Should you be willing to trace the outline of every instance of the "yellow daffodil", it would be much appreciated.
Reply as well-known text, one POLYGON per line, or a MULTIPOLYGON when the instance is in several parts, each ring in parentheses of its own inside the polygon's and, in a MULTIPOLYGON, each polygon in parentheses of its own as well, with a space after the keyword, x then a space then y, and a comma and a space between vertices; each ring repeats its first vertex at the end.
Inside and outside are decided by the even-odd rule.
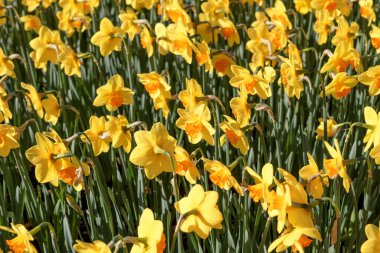
POLYGON ((367 237, 367 240, 362 244, 360 249, 361 253, 373 253, 380 252, 380 228, 379 230, 380 225, 379 223, 379 227, 372 224, 367 224, 365 228, 365 233, 367 237))
POLYGON ((182 199, 174 204, 176 209, 183 217, 183 221, 180 226, 180 231, 187 233, 195 232, 200 238, 205 239, 209 236, 211 229, 222 229, 222 224, 223 218, 222 214, 219 210, 217 205, 218 197, 218 193, 214 191, 205 191, 201 185, 198 184, 192 187, 187 197, 182 198, 182 199))
POLYGON ((96 90, 97 96, 94 100, 93 105, 99 107, 105 105, 108 111, 113 111, 117 110, 120 106, 125 105, 131 104, 133 101, 133 96, 134 92, 130 89, 125 87, 123 78, 119 75, 115 75, 110 78, 106 84, 96 90))
POLYGON ((141 31, 141 26, 140 26, 134 22, 137 20, 138 20, 138 18, 135 12, 129 8, 125 11, 127 12, 120 12, 122 13, 118 16, 119 18, 122 22, 121 29, 126 33, 127 33, 130 40, 133 41, 134 38, 137 33, 138 35, 141 31))
POLYGON ((153 6, 156 1, 157 0, 126 0, 126 4, 132 6, 133 9, 137 10, 141 10, 143 8, 150 10, 153 6))
POLYGON ((232 187, 236 190, 239 195, 244 196, 243 191, 241 187, 237 181, 232 175, 228 167, 226 166, 222 163, 218 161, 214 160, 214 161, 204 158, 202 158, 202 159, 204 163, 204 167, 210 174, 210 180, 216 185, 222 189, 227 190, 228 190, 232 187))
POLYGON ((58 29, 65 32, 69 38, 70 37, 71 37, 75 31, 78 32, 84 32, 85 30, 90 28, 91 24, 91 18, 87 16, 82 13, 73 13, 70 11, 61 11, 56 14, 59 21, 58 25, 58 29))
POLYGON ((366 124, 372 127, 372 128, 367 130, 366 134, 363 141, 365 143, 367 143, 365 148, 364 151, 367 151, 372 145, 377 146, 380 142, 380 112, 377 114, 375 110, 368 106, 364 108, 364 115, 366 124))
POLYGON ((329 14, 329 10, 324 9, 316 11, 315 17, 316 15, 316 20, 314 24, 314 30, 318 35, 318 44, 321 45, 325 44, 327 40, 329 34, 334 24, 332 19, 329 14))
POLYGON ((24 15, 26 16, 22 16, 20 19, 21 22, 24 23, 24 27, 25 31, 29 31, 32 30, 38 33, 42 25, 40 20, 38 16, 32 15, 24 15))
POLYGON ((132 142, 132 138, 131 133, 128 129, 128 121, 126 117, 122 115, 118 115, 117 117, 112 116, 108 115, 110 116, 107 116, 108 122, 106 122, 106 126, 107 132, 109 132, 112 139, 112 145, 114 148, 118 148, 122 146, 125 152, 129 153, 131 149, 132 142))
POLYGON ((195 41, 193 50, 196 56, 197 61, 200 67, 201 66, 205 65, 205 71, 207 72, 211 72, 213 71, 213 67, 212 62, 210 56, 210 50, 207 44, 203 39, 202 42, 196 42, 195 41))
POLYGON ((192 184, 195 184, 198 179, 200 179, 200 174, 194 163, 191 159, 190 156, 187 151, 183 148, 177 145, 175 149, 175 153, 174 155, 177 163, 175 171, 178 174, 185 177, 188 182, 192 184))
POLYGON ((100 26, 100 30, 92 36, 91 41, 91 43, 99 47, 100 48, 100 52, 102 56, 107 56, 113 52, 114 51, 119 51, 121 50, 122 42, 124 35, 124 34, 123 30, 119 27, 113 25, 111 21, 107 18, 103 18, 101 21, 100 26))
POLYGON ((50 122, 54 125, 56 124, 59 118, 61 111, 61 107, 59 103, 57 98, 52 94, 48 94, 45 99, 42 99, 41 103, 42 107, 45 112, 44 119, 46 122, 50 122))
POLYGON ((198 105, 207 103, 199 98, 205 97, 203 93, 202 88, 195 79, 186 79, 186 89, 179 92, 178 96, 184 107, 189 111, 197 107, 198 105))
POLYGON ((296 96, 299 100, 301 92, 304 90, 304 86, 302 82, 303 75, 302 72, 303 68, 302 65, 302 61, 297 48, 293 43, 289 42, 288 48, 289 54, 289 59, 279 56, 282 62, 280 69, 281 77, 279 80, 278 84, 284 87, 286 94, 290 97, 296 96))
POLYGON ((236 148, 240 150, 240 152, 245 156, 249 149, 249 145, 248 140, 246 136, 242 130, 237 122, 232 118, 228 116, 224 115, 224 116, 227 121, 220 123, 220 128, 225 134, 229 142, 230 143, 236 148))
POLYGON ((334 36, 331 41, 333 45, 337 46, 342 43, 344 43, 348 48, 352 48, 354 44, 354 40, 357 36, 359 31, 359 26, 356 22, 352 22, 351 24, 348 23, 344 16, 342 16, 336 21, 338 22, 338 26, 334 36))
POLYGON ((359 0, 360 12, 361 17, 362 17, 368 20, 368 25, 370 26, 372 22, 376 21, 376 14, 373 7, 373 1, 371 0, 359 0))
POLYGON ((67 185, 71 185, 76 191, 80 191, 85 188, 84 187, 83 176, 87 176, 90 174, 90 170, 89 166, 85 163, 84 162, 80 162, 76 159, 64 159, 62 163, 62 167, 61 168, 58 172, 59 180, 64 181, 67 185))
MULTIPOLYGON (((328 118, 327 121, 327 137, 333 137, 336 135, 340 128, 337 123, 333 118, 328 118)), ((316 139, 321 140, 324 138, 324 120, 323 118, 319 118, 319 124, 316 130, 317 135, 316 138, 316 139)))
POLYGON ((174 159, 174 152, 176 145, 176 139, 169 135, 168 131, 163 124, 159 122, 153 125, 150 131, 139 131, 135 132, 134 137, 137 145, 132 151, 130 155, 130 161, 135 165, 143 167, 146 175, 148 179, 152 179, 159 175, 163 172, 171 172, 176 168, 172 168, 170 159, 174 159), (167 156, 170 154, 171 158, 167 156))
POLYGON ((247 101, 247 94, 245 86, 242 86, 240 90, 240 96, 234 98, 230 100, 230 105, 232 112, 238 123, 241 128, 242 128, 248 125, 251 115, 251 108, 247 101))
POLYGON ((34 239, 32 234, 26 229, 24 225, 20 224, 11 224, 12 229, 8 229, 6 230, 16 234, 16 237, 10 240, 6 240, 6 243, 11 251, 15 253, 24 253, 22 252, 36 253, 38 252, 34 245, 30 242, 34 240, 34 239))
POLYGON ((375 159, 375 163, 378 164, 380 164, 380 144, 379 144, 376 146, 371 150, 369 155, 374 159, 375 159))
POLYGON ((269 163, 266 163, 263 167, 261 172, 262 176, 261 178, 255 171, 248 167, 245 167, 245 168, 249 174, 253 177, 255 184, 253 185, 248 185, 247 190, 249 191, 249 195, 252 199, 256 203, 260 201, 262 206, 264 210, 267 210, 268 205, 267 204, 267 200, 269 193, 269 188, 273 182, 273 165, 269 163))
POLYGON ((54 186, 58 186, 58 172, 62 167, 63 158, 56 158, 56 156, 61 155, 66 153, 67 148, 61 143, 53 143, 48 137, 41 133, 37 132, 35 135, 37 145, 30 148, 25 152, 27 158, 35 167, 35 175, 38 182, 43 183, 51 182, 54 186))
POLYGON ((231 67, 232 65, 236 65, 235 61, 231 57, 224 53, 215 53, 217 54, 213 54, 211 57, 212 64, 218 76, 224 76, 226 75, 230 77, 233 77, 233 72, 232 74, 231 67))
MULTIPOLYGON (((106 126, 106 121, 104 115, 99 118, 95 116, 91 116, 89 120, 90 128, 87 130, 85 132, 91 143, 94 154, 96 156, 103 152, 108 152, 109 148, 109 143, 110 143, 112 139, 111 140, 110 132, 107 131, 106 126)), ((82 141, 87 142, 88 142, 87 138, 83 135, 81 137, 82 141)))
POLYGON ((320 172, 316 163, 313 157, 308 153, 307 153, 309 164, 300 169, 299 174, 302 179, 307 181, 307 190, 315 199, 319 199, 323 196, 324 190, 323 185, 329 186, 329 183, 327 178, 326 175, 320 172))
POLYGON ((350 188, 351 180, 347 173, 347 169, 342 156, 339 146, 338 140, 334 139, 335 150, 328 142, 324 142, 327 149, 332 158, 333 159, 324 159, 324 165, 326 172, 326 174, 330 177, 328 178, 334 179, 338 174, 343 180, 343 185, 347 193, 348 193, 350 188))
POLYGON ((357 72, 359 73, 363 72, 363 68, 360 54, 356 49, 348 47, 345 43, 340 43, 335 49, 333 54, 322 68, 320 73, 326 73, 324 72, 330 71, 334 72, 336 74, 340 72, 346 72, 349 66, 357 72))
POLYGON ((343 0, 312 0, 311 2, 311 6, 313 9, 320 10, 326 10, 331 18, 335 18, 337 16, 342 14, 346 16, 349 16, 352 8, 352 2, 348 2, 343 0))
POLYGON ((266 8, 265 12, 270 18, 273 23, 273 21, 277 21, 281 22, 282 26, 286 28, 287 29, 292 29, 292 24, 289 19, 286 13, 286 9, 284 3, 280 0, 276 0, 274 7, 266 8))
POLYGON ((22 88, 26 89, 28 91, 25 93, 26 103, 27 101, 27 106, 29 110, 32 110, 32 108, 36 111, 39 117, 42 118, 43 116, 43 111, 41 99, 41 96, 37 91, 32 85, 28 84, 22 82, 21 84, 22 88))
POLYGON ((73 49, 65 45, 60 46, 61 52, 59 56, 60 65, 61 69, 63 69, 66 75, 70 76, 77 75, 80 79, 81 75, 81 69, 82 61, 76 54, 73 49))
POLYGON ((88 243, 78 240, 76 240, 76 244, 73 245, 73 249, 78 253, 111 253, 111 249, 107 246, 107 244, 102 241, 98 240, 96 240, 92 243, 88 243))
POLYGON ((0 122, 4 121, 9 122, 9 121, 12 117, 12 113, 10 110, 8 103, 7 95, 8 95, 6 91, 2 85, 0 85, 0 122))
POLYGON ((4 53, 1 47, 0 49, 0 76, 2 76, 6 75, 10 77, 15 78, 14 67, 15 69, 15 67, 11 59, 8 58, 4 53))
POLYGON ((267 199, 268 207, 268 215, 271 217, 276 217, 277 215, 277 230, 279 234, 284 228, 286 219, 286 211, 288 207, 292 205, 291 198, 290 188, 288 184, 283 185, 280 184, 276 186, 276 191, 272 190, 268 195, 267 199))
POLYGON ((311 10, 311 0, 294 0, 295 8, 297 11, 303 15, 304 15, 310 12, 311 10))
POLYGON ((170 41, 169 47, 169 51, 174 54, 182 56, 187 63, 191 64, 192 60, 192 56, 193 50, 194 45, 188 37, 187 32, 185 26, 181 23, 177 23, 175 24, 170 24, 167 28, 167 32, 166 30, 167 37, 170 41))
POLYGON ((30 47, 34 50, 35 54, 35 68, 41 68, 41 64, 45 64, 50 61, 54 64, 58 64, 58 57, 60 53, 60 46, 63 44, 60 38, 59 31, 51 31, 47 26, 42 26, 39 31, 39 37, 36 38, 30 41, 30 47))
POLYGON ((268 249, 268 252, 272 252, 275 248, 277 252, 281 252, 285 251, 288 247, 292 247, 292 252, 297 252, 303 253, 305 248, 311 244, 313 240, 309 238, 315 239, 322 240, 321 236, 318 230, 314 227, 308 228, 301 228, 289 226, 281 235, 281 236, 271 243, 268 249))
POLYGON ((4 1, 2 0, 0 0, 0 26, 4 25, 5 24, 7 20, 6 19, 6 9, 4 3, 4 1))
POLYGON ((143 26, 140 35, 140 39, 142 48, 146 49, 147 51, 148 57, 150 57, 153 55, 154 51, 153 44, 154 40, 149 30, 146 26, 143 26))
POLYGON ((271 92, 269 84, 264 78, 259 76, 260 75, 253 75, 246 69, 242 67, 236 65, 232 65, 231 70, 234 76, 230 80, 230 82, 231 86, 239 88, 244 85, 246 90, 248 94, 254 95, 257 94, 260 98, 265 99, 266 99, 271 96, 271 92))
POLYGON ((375 96, 379 94, 380 94, 380 65, 373 67, 371 67, 366 71, 359 75, 358 80, 365 85, 369 86, 369 93, 371 96, 375 96))
POLYGON ((203 139, 210 145, 214 145, 214 140, 212 136, 215 134, 215 130, 209 122, 211 119, 211 115, 209 109, 207 108, 207 104, 201 104, 191 110, 182 109, 178 109, 178 113, 180 117, 177 119, 176 124, 177 127, 185 131, 189 139, 190 143, 197 144, 203 139))
POLYGON ((10 125, 0 124, 0 156, 5 157, 7 157, 12 149, 15 149, 20 147, 17 136, 18 135, 16 127, 10 125))
MULTIPOLYGON (((346 72, 341 72, 337 74, 336 74, 331 83, 328 84, 325 88, 325 95, 328 96, 332 95, 335 99, 339 99, 348 95, 353 87, 355 87, 358 81, 355 77, 351 76, 348 76, 346 72)), ((321 91, 320 96, 324 95, 321 91)))
POLYGON ((59 0, 59 5, 63 8, 63 12, 69 13, 67 14, 70 15, 75 15, 77 14, 86 15, 91 13, 95 11, 93 10, 98 7, 100 1, 98 0, 87 0, 84 2, 79 2, 75 0, 59 0))
POLYGON ((369 33, 371 39, 371 43, 374 48, 375 48, 377 53, 380 53, 380 28, 374 25, 372 25, 372 29, 369 33))
POLYGON ((162 109, 164 117, 166 118, 168 117, 169 109, 167 101, 171 99, 170 86, 166 81, 164 77, 154 71, 153 72, 147 73, 137 74, 138 78, 139 76, 139 81, 143 84, 145 89, 149 94, 153 101, 155 109, 162 109))
POLYGON ((220 30, 222 35, 228 42, 229 47, 231 47, 235 44, 239 45, 240 43, 240 37, 238 32, 233 22, 227 18, 222 18, 224 19, 218 19, 218 23, 220 27, 220 30))
POLYGON ((147 207, 143 212, 140 218, 138 229, 138 238, 137 240, 141 243, 134 244, 131 250, 131 253, 163 253, 166 246, 166 238, 164 232, 163 223, 159 220, 155 220, 153 212, 147 207))
POLYGON ((21 3, 28 8, 28 12, 32 12, 38 7, 41 5, 42 5, 42 7, 46 9, 47 8, 56 0, 22 0, 21 3))

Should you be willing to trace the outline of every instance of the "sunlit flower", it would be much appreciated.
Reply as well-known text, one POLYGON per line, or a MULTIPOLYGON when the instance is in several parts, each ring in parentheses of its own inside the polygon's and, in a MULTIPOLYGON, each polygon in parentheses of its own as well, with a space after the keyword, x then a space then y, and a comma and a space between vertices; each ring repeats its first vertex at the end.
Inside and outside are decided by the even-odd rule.
POLYGON ((378 144, 378 145, 374 147, 371 151, 369 155, 374 159, 375 159, 375 163, 378 164, 380 164, 380 144, 378 144))
POLYGON ((128 121, 126 117, 122 115, 118 115, 117 117, 112 116, 108 115, 110 116, 107 116, 108 122, 106 122, 106 128, 110 135, 112 139, 112 145, 114 148, 118 148, 122 146, 125 152, 129 153, 131 149, 132 142, 132 138, 131 133, 128 129, 128 121))
POLYGON ((165 118, 168 118, 169 109, 167 101, 171 99, 171 92, 170 94, 171 87, 166 81, 164 77, 154 71, 153 72, 147 73, 137 74, 139 81, 143 84, 145 89, 153 100, 155 110, 161 109, 165 118))
POLYGON ((171 24, 168 26, 166 31, 167 37, 170 41, 169 47, 169 51, 174 54, 182 56, 185 61, 189 64, 191 64, 192 60, 192 56, 193 50, 194 45, 188 37, 187 32, 185 26, 181 23, 177 23, 175 24, 171 24))
POLYGON ((359 75, 358 80, 365 85, 369 86, 369 93, 372 97, 373 96, 380 94, 380 64, 379 66, 371 67, 366 71, 359 75))
MULTIPOLYGON (((248 94, 254 95, 257 94, 260 98, 265 99, 266 99, 271 96, 271 92, 270 87, 268 81, 258 75, 254 75, 249 72, 250 71, 242 67, 236 65, 232 65, 231 70, 234 76, 230 79, 230 82, 231 86, 239 88, 244 85, 246 90, 248 94)), ((253 71, 255 70, 250 69, 253 71)))
POLYGON ((2 0, 0 0, 0 26, 4 25, 6 22, 6 9, 4 3, 4 1, 2 0))
POLYGON ((133 101, 133 96, 134 92, 130 89, 125 87, 123 78, 119 75, 115 75, 110 78, 106 84, 96 90, 97 96, 94 100, 93 105, 99 107, 105 105, 108 111, 113 111, 117 110, 120 106, 125 105, 131 104, 133 101))
POLYGON ((73 49, 65 45, 61 45, 63 46, 60 46, 61 52, 59 56, 60 65, 61 69, 63 69, 66 75, 70 76, 75 75, 76 75, 81 78, 81 67, 82 63, 81 59, 77 56, 73 49))
POLYGON ((140 33, 141 31, 141 26, 140 26, 134 22, 138 19, 138 18, 135 12, 129 8, 125 11, 127 12, 120 12, 122 13, 118 16, 119 18, 122 22, 121 28, 124 32, 128 34, 128 36, 131 41, 134 39, 135 35, 140 33))
POLYGON ((153 7, 154 3, 158 0, 126 0, 126 4, 129 5, 131 5, 133 9, 137 10, 141 10, 143 8, 150 10, 153 7))
POLYGON ((290 225, 281 235, 281 236, 271 243, 268 249, 268 252, 272 252, 276 248, 276 252, 280 252, 285 251, 288 247, 292 247, 292 252, 297 252, 303 253, 304 251, 303 249, 307 247, 311 244, 313 240, 309 238, 315 239, 322 240, 321 236, 319 232, 316 228, 312 227, 308 228, 298 227, 294 227, 290 225))
MULTIPOLYGON (((327 121, 327 137, 334 137, 339 130, 340 128, 337 123, 333 118, 328 118, 327 121)), ((317 135, 316 138, 320 140, 322 140, 324 137, 324 120, 323 118, 319 118, 319 124, 316 130, 317 135)))
POLYGON ((229 47, 231 47, 235 44, 240 44, 240 37, 238 32, 233 22, 227 18, 223 18, 225 19, 218 19, 218 23, 220 27, 220 30, 222 35, 228 42, 229 47))
MULTIPOLYGON (((355 87, 358 81, 355 77, 349 76, 348 76, 346 72, 341 72, 337 74, 336 74, 331 83, 328 84, 325 88, 325 95, 328 96, 332 95, 335 99, 339 99, 348 95, 353 87, 355 87)), ((324 95, 321 91, 320 96, 324 95)))
POLYGON ((43 116, 43 111, 41 99, 41 96, 37 91, 32 85, 21 82, 22 89, 23 88, 27 90, 26 94, 25 92, 25 97, 27 104, 27 106, 29 110, 32 110, 32 108, 36 111, 39 117, 42 118, 43 116))
POLYGON ((4 121, 9 122, 9 121, 12 117, 12 113, 10 110, 8 102, 7 95, 8 95, 6 91, 2 85, 0 85, 0 122, 4 121))
POLYGON ((222 225, 223 217, 217 205, 218 197, 218 193, 214 191, 205 191, 201 185, 198 184, 192 187, 187 197, 182 198, 182 199, 174 204, 175 208, 185 218, 179 228, 182 232, 189 233, 194 231, 200 238, 205 239, 209 236, 211 229, 222 229, 222 225))
POLYGON ((323 10, 316 11, 316 18, 317 18, 314 24, 314 30, 318 35, 318 44, 321 45, 325 44, 332 28, 334 24, 332 19, 329 14, 329 11, 325 9, 321 9, 323 10))
POLYGON ((163 223, 159 220, 154 220, 154 215, 151 209, 146 208, 143 212, 140 218, 138 229, 138 238, 137 240, 141 243, 134 244, 131 250, 131 253, 163 253, 166 246, 166 238, 164 232, 163 223))
POLYGON ((115 50, 115 51, 119 51, 121 50, 122 42, 124 35, 124 34, 123 30, 119 27, 113 25, 111 21, 107 18, 103 18, 101 21, 100 26, 100 30, 92 36, 91 41, 91 43, 97 46, 99 46, 100 50, 102 56, 106 56, 110 54, 115 50))
POLYGON ((310 6, 311 0, 294 0, 295 8, 297 11, 303 15, 304 15, 310 12, 311 10, 311 4, 310 6))
MULTIPOLYGON (((205 104, 207 102, 199 99, 204 97, 203 91, 202 93, 202 88, 195 79, 186 79, 186 89, 179 92, 178 96, 183 105, 187 110, 191 110, 201 104, 205 104)), ((205 108, 206 110, 209 108, 205 108)))
POLYGON ((109 148, 109 144, 112 140, 109 132, 107 131, 106 126, 106 121, 104 115, 99 118, 95 116, 91 116, 89 120, 89 122, 90 128, 84 132, 86 136, 82 135, 81 136, 82 141, 86 142, 90 141, 91 143, 94 154, 96 156, 103 152, 108 152, 109 148), (87 135, 88 139, 86 137, 87 135))
POLYGON ((343 185, 347 193, 348 191, 349 193, 350 183, 351 185, 351 180, 347 173, 347 169, 342 156, 339 146, 338 140, 334 139, 335 150, 328 142, 324 142, 327 149, 332 158, 333 159, 324 159, 324 166, 327 174, 329 178, 334 179, 339 175, 343 180, 343 185))
POLYGON ((231 57, 224 53, 216 53, 211 56, 212 63, 215 70, 218 76, 222 76, 226 75, 232 78, 233 74, 231 70, 231 66, 236 64, 235 62, 231 57))
POLYGON ((150 57, 152 56, 154 51, 153 44, 154 40, 149 30, 146 26, 143 26, 140 35, 141 44, 142 48, 146 49, 147 51, 148 57, 150 57))
POLYGON ((376 14, 373 7, 373 1, 371 0, 359 0, 360 12, 361 17, 362 17, 368 20, 368 25, 371 25, 372 22, 376 21, 376 14))
POLYGON ((38 33, 42 25, 40 20, 38 16, 32 15, 24 15, 26 16, 22 16, 20 19, 21 22, 24 23, 24 27, 25 31, 29 31, 32 30, 38 33))
POLYGON ((249 122, 251 115, 251 108, 247 101, 247 94, 245 86, 242 86, 239 93, 240 96, 234 98, 230 100, 230 105, 232 112, 238 123, 241 128, 246 126, 250 123, 249 122))
POLYGON ((367 240, 362 244, 360 249, 361 251, 361 253, 373 253, 380 252, 380 231, 379 226, 380 228, 380 222, 378 227, 372 224, 367 224, 365 228, 365 233, 367 237, 367 240))
POLYGON ((5 75, 9 76, 13 78, 15 78, 14 67, 15 67, 11 59, 8 58, 4 53, 1 47, 0 49, 0 76, 4 76, 5 75))
POLYGON ((203 139, 210 145, 214 145, 214 140, 212 136, 215 134, 215 130, 209 122, 211 119, 211 115, 209 109, 207 108, 207 104, 201 104, 191 110, 182 109, 178 109, 178 113, 180 117, 176 120, 176 126, 181 129, 185 130, 186 133, 190 142, 191 143, 196 144, 203 139))
POLYGON ((201 66, 205 65, 205 70, 206 72, 210 71, 211 72, 213 71, 213 67, 212 62, 210 56, 210 50, 206 42, 204 41, 200 42, 202 43, 196 41, 194 44, 194 48, 193 49, 196 56, 197 61, 200 67, 201 66))
POLYGON ((148 179, 152 179, 159 175, 163 172, 171 172, 176 168, 172 168, 171 163, 171 159, 175 160, 174 159, 174 152, 176 145, 176 139, 169 135, 168 131, 163 124, 159 122, 153 125, 150 131, 139 131, 135 132, 134 137, 137 145, 132 151, 130 155, 130 162, 136 165, 143 167, 146 175, 148 179))
POLYGON ((249 191, 249 195, 252 199, 256 203, 260 201, 262 206, 264 210, 267 210, 268 205, 267 204, 268 197, 269 193, 269 188, 273 182, 273 165, 269 163, 266 163, 263 167, 261 172, 262 176, 258 175, 255 171, 248 167, 245 167, 245 168, 249 174, 253 177, 255 184, 253 185, 248 185, 247 190, 249 191))
POLYGON ((47 94, 45 99, 43 98, 41 102, 42 107, 45 112, 44 119, 46 122, 50 122, 54 125, 56 124, 60 115, 61 111, 61 107, 59 103, 57 98, 52 94, 47 94))
POLYGON ((348 45, 344 43, 340 43, 336 48, 334 51, 334 53, 325 64, 321 69, 321 73, 326 73, 324 72, 330 71, 334 72, 336 74, 340 72, 346 72, 349 66, 357 72, 359 73, 363 72, 363 68, 361 59, 361 55, 355 48, 351 48, 347 46, 348 45))
POLYGON ((365 148, 364 151, 367 151, 372 145, 377 146, 380 142, 380 112, 377 114, 375 110, 368 106, 364 108, 364 115, 366 124, 372 127, 372 128, 367 130, 366 134, 363 141, 365 143, 367 143, 365 148))
POLYGON ((228 190, 232 187, 236 190, 239 195, 243 196, 243 191, 241 187, 237 181, 232 175, 229 168, 219 161, 214 160, 214 161, 204 158, 202 158, 202 159, 204 163, 204 167, 210 174, 210 180, 216 185, 222 189, 227 190, 228 190))
POLYGON ((33 12, 36 8, 40 6, 40 3, 44 9, 48 8, 55 0, 22 0, 22 5, 26 6, 28 8, 28 12, 33 12))
POLYGON ((309 163, 310 164, 305 166, 300 169, 299 174, 302 179, 307 181, 307 189, 315 199, 319 199, 323 196, 324 190, 323 185, 329 186, 328 178, 323 174, 319 171, 318 166, 315 161, 313 157, 308 153, 307 154, 309 162, 309 163))
POLYGON ((34 239, 31 233, 26 229, 24 225, 20 224, 11 224, 12 229, 10 229, 15 235, 16 233, 16 237, 10 240, 6 240, 6 243, 11 251, 15 253, 22 253, 24 252, 35 253, 39 252, 37 250, 31 242, 31 241, 35 240, 34 239))
POLYGON ((331 41, 333 45, 337 46, 342 43, 345 44, 346 47, 351 48, 352 48, 354 43, 354 39, 357 37, 359 30, 359 26, 356 22, 352 22, 351 24, 348 23, 344 16, 342 16, 336 21, 338 22, 338 26, 334 36, 331 41))
POLYGON ((25 154, 27 158, 35 167, 35 175, 38 182, 43 183, 51 182, 54 186, 58 186, 58 172, 62 167, 63 158, 54 158, 58 155, 65 154, 67 149, 62 143, 54 143, 47 137, 43 134, 38 132, 35 135, 37 144, 26 151, 25 154))
POLYGON ((15 149, 20 147, 17 136, 17 131, 16 127, 9 125, 4 124, 0 124, 0 156, 5 157, 7 157, 12 149, 15 149))
POLYGON ((279 184, 276 188, 276 191, 272 190, 268 195, 267 197, 268 209, 268 216, 273 217, 277 216, 277 232, 279 233, 284 229, 286 218, 286 212, 287 208, 291 206, 291 201, 290 188, 288 184, 283 185, 279 184))
POLYGON ((92 243, 88 243, 78 240, 76 240, 76 244, 73 245, 74 250, 78 253, 111 253, 111 249, 107 246, 107 244, 102 241, 98 240, 96 240, 92 243))
POLYGON ((300 98, 300 94, 304 89, 302 81, 303 76, 302 71, 303 69, 301 57, 298 51, 298 49, 293 43, 289 42, 288 46, 288 50, 289 58, 285 58, 280 56, 277 56, 281 59, 282 63, 280 67, 281 79, 279 79, 279 85, 283 86, 287 95, 290 97, 296 96, 298 100, 300 98))
POLYGON ((192 184, 195 184, 198 179, 200 178, 200 174, 198 170, 195 165, 194 161, 191 160, 190 156, 187 151, 183 148, 177 145, 175 149, 175 154, 174 154, 176 161, 177 165, 176 166, 176 173, 180 175, 185 177, 188 182, 192 184))
POLYGON ((371 43, 374 48, 375 48, 377 53, 380 53, 380 28, 374 25, 372 25, 372 29, 369 33, 371 39, 371 43))
POLYGON ((242 129, 240 127, 238 123, 232 118, 226 115, 224 115, 224 116, 227 121, 220 123, 220 129, 224 132, 226 137, 233 147, 239 149, 242 154, 245 155, 249 149, 249 145, 248 140, 242 129))
POLYGON ((59 31, 51 31, 47 26, 42 26, 39 31, 39 37, 36 38, 30 41, 30 45, 33 50, 35 50, 35 67, 40 69, 41 64, 45 64, 50 61, 54 64, 58 64, 58 57, 60 53, 60 45, 62 45, 62 40, 61 42, 59 31))

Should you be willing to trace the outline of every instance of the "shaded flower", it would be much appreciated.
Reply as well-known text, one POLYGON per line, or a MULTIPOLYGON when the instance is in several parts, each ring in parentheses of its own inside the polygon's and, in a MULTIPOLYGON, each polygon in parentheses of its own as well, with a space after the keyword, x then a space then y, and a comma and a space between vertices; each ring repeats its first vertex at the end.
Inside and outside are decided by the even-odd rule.
POLYGON ((232 118, 228 116, 224 115, 224 116, 227 121, 220 123, 220 127, 223 132, 224 132, 228 140, 235 148, 239 149, 242 154, 245 155, 249 149, 249 145, 248 140, 243 131, 240 127, 238 123, 232 118))
MULTIPOLYGON (((339 130, 340 128, 337 123, 333 118, 328 118, 327 121, 327 137, 334 137, 339 130)), ((323 118, 319 118, 319 124, 316 130, 317 135, 316 138, 316 139, 321 140, 324 138, 324 120, 323 118)))
MULTIPOLYGON (((110 132, 107 131, 106 126, 106 121, 104 115, 99 118, 95 116, 91 116, 89 120, 89 122, 90 128, 84 132, 87 136, 89 140, 91 143, 94 154, 96 156, 103 152, 108 152, 109 148, 109 143, 110 143, 112 139, 111 140, 110 132)), ((88 142, 87 138, 83 135, 81 135, 81 137, 82 141, 87 142, 88 142)))
POLYGON ((111 249, 107 246, 107 244, 102 241, 98 240, 96 240, 92 243, 88 243, 78 240, 76 240, 76 244, 73 245, 74 250, 78 253, 111 253, 111 249))
MULTIPOLYGON (((355 87, 358 81, 355 77, 351 76, 348 76, 346 72, 339 72, 341 73, 336 74, 332 81, 325 88, 325 95, 328 96, 332 95, 335 99, 339 99, 348 95, 353 87, 355 87)), ((324 95, 321 91, 320 96, 324 95)))
POLYGON ((175 149, 175 154, 174 154, 176 161, 176 173, 182 176, 185 176, 186 180, 190 183, 194 185, 199 178, 200 180, 200 174, 194 163, 191 159, 190 156, 187 151, 183 148, 177 145, 175 149))
POLYGON ((107 116, 108 122, 106 122, 106 128, 110 135, 112 139, 112 145, 114 148, 118 148, 122 146, 125 152, 129 153, 131 149, 132 142, 132 138, 131 133, 128 129, 128 121, 126 117, 122 115, 118 115, 117 117, 112 116, 108 115, 110 116, 107 116))
POLYGON ((31 242, 31 241, 35 240, 34 239, 31 233, 26 229, 24 225, 20 224, 11 224, 12 229, 11 230, 15 235, 16 233, 16 237, 10 240, 6 240, 6 243, 11 251, 15 253, 21 253, 26 252, 35 253, 39 252, 37 250, 31 242))
POLYGON ((379 66, 371 67, 366 71, 359 75, 358 79, 359 81, 360 82, 367 86, 369 86, 369 93, 372 97, 373 96, 380 94, 380 64, 379 66))

